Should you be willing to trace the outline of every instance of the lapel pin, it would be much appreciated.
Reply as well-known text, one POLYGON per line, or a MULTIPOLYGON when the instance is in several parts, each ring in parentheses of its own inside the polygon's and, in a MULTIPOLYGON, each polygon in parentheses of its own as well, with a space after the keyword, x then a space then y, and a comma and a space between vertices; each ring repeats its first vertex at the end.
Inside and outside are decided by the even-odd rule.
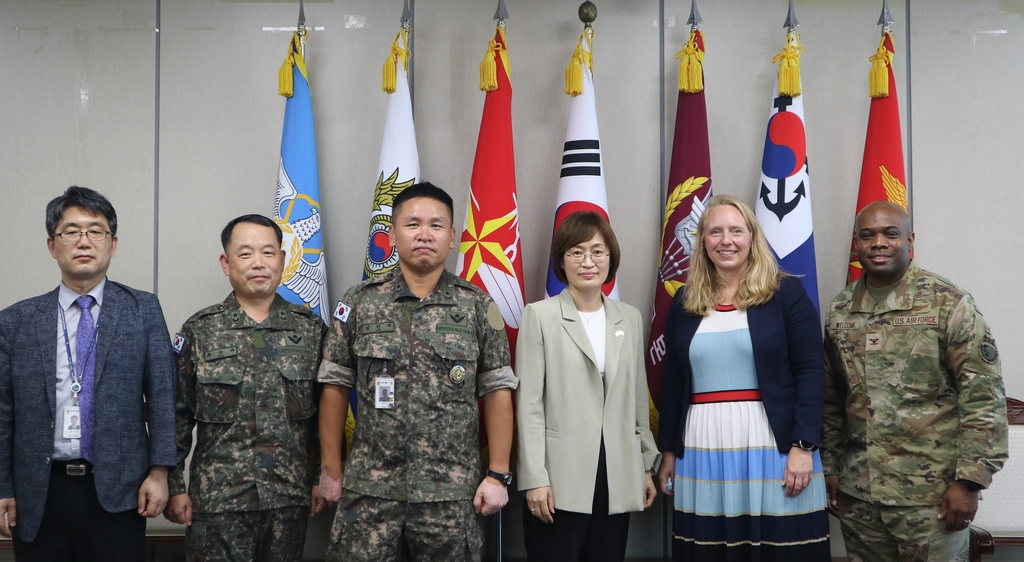
POLYGON ((615 337, 623 337, 624 335, 624 331, 620 329, 615 332, 615 337))

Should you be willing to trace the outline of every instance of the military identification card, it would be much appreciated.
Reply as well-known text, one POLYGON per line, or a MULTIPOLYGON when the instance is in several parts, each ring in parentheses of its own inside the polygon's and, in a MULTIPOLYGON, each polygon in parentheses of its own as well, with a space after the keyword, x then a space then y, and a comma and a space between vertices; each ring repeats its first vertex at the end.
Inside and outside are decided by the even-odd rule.
POLYGON ((395 406, 395 380, 392 376, 382 375, 375 378, 375 407, 378 409, 393 409, 395 406))
POLYGON ((64 409, 62 437, 66 439, 81 439, 81 427, 80 408, 76 406, 66 406, 64 409))

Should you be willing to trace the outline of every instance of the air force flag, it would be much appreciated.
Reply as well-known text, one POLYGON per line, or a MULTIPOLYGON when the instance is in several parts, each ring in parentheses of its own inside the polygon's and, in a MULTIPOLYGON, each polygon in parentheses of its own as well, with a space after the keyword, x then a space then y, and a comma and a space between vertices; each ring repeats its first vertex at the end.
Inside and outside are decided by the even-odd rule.
POLYGON ((279 294, 288 301, 312 309, 328 322, 330 312, 327 292, 319 195, 318 171, 311 96, 301 47, 300 34, 295 32, 285 64, 289 65, 293 84, 292 95, 286 100, 279 166, 273 217, 284 232, 283 246, 286 256, 279 294))

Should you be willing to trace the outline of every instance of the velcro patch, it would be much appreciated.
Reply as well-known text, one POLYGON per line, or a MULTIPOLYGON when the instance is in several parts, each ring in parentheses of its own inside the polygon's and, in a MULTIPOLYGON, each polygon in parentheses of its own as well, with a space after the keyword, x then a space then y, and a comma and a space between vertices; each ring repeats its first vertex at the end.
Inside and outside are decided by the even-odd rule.
POLYGON ((172 348, 176 355, 180 355, 186 342, 186 338, 179 333, 176 333, 172 340, 172 348))
POLYGON ((351 306, 339 300, 333 314, 333 316, 343 323, 347 323, 348 318, 352 310, 351 306))

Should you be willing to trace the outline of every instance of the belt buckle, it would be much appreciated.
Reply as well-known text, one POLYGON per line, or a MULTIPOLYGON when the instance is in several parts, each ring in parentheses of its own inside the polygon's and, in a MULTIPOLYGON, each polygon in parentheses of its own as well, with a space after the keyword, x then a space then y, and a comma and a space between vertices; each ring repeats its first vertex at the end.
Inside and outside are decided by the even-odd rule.
POLYGON ((66 467, 66 474, 73 476, 85 476, 87 473, 87 466, 84 464, 67 464, 66 467))

